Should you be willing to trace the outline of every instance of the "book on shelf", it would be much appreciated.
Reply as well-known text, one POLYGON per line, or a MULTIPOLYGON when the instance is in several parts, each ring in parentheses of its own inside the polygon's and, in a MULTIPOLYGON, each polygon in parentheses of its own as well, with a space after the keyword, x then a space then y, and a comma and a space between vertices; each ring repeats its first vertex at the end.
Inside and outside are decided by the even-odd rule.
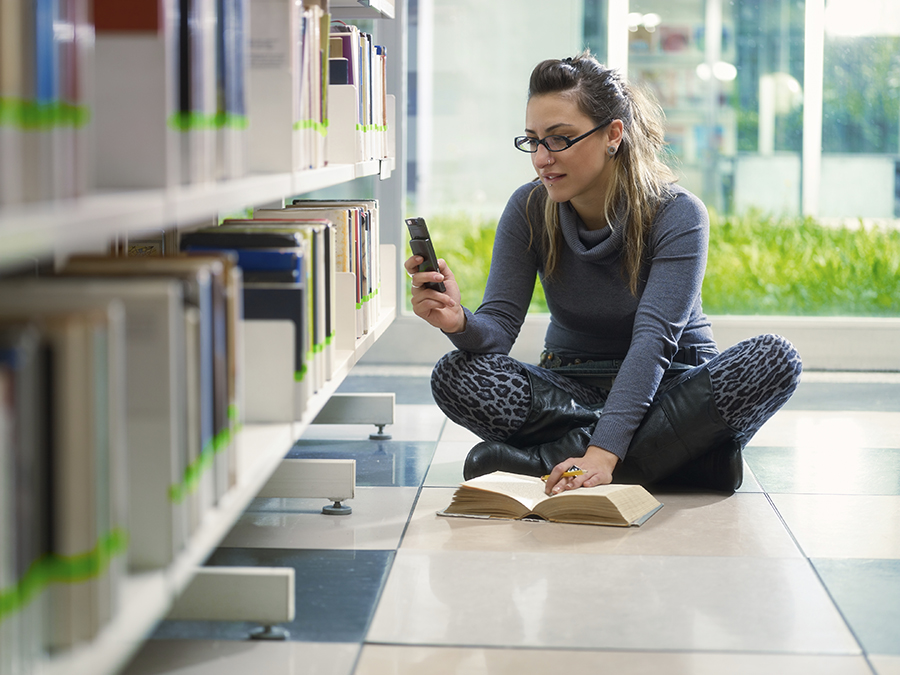
POLYGON ((248 93, 246 83, 248 67, 249 33, 249 15, 248 0, 218 0, 219 13, 216 34, 217 64, 216 75, 217 179, 231 179, 241 177, 247 173, 248 133, 248 93))
POLYGON ((252 114, 249 120, 249 158, 251 170, 265 172, 292 172, 325 166, 325 137, 328 121, 326 117, 328 45, 327 33, 330 17, 323 6, 316 2, 296 3, 291 0, 254 0, 250 5, 250 37, 248 90, 252 114))
POLYGON ((111 0, 94 0, 94 19, 96 31, 96 175, 99 186, 106 188, 165 188, 183 184, 205 183, 220 178, 236 178, 245 175, 248 114, 246 81, 248 28, 247 0, 138 0, 124 4, 111 0))
POLYGON ((14 374, 12 397, 16 432, 4 453, 12 452, 15 487, 13 514, 16 534, 2 543, 13 548, 16 567, 11 586, 0 588, 5 600, 1 610, 20 630, 19 655, 24 662, 53 650, 64 649, 93 640, 118 612, 121 583, 126 571, 124 552, 127 520, 124 487, 126 480, 124 389, 124 316, 120 303, 99 301, 76 310, 59 304, 22 310, 7 305, 0 310, 0 324, 6 340, 4 361, 14 374), (18 336, 10 342, 10 331, 20 331, 18 336))
POLYGON ((327 157, 330 163, 351 163, 386 158, 390 155, 388 139, 388 95, 386 89, 386 48, 374 44, 373 36, 352 25, 334 25, 331 30, 329 43, 334 44, 335 73, 346 70, 329 88, 328 112, 329 134, 327 157))
POLYGON ((86 192, 91 186, 89 166, 90 148, 91 86, 93 40, 88 22, 89 0, 5 0, 0 6, 0 205, 72 197, 86 192))
POLYGON ((315 279, 314 232, 307 223, 299 225, 286 221, 257 221, 238 219, 226 219, 221 226, 199 229, 182 235, 180 245, 183 251, 198 255, 206 251, 226 251, 235 255, 244 280, 242 298, 244 320, 283 319, 295 322, 295 347, 292 364, 296 386, 295 401, 298 418, 302 415, 311 396, 320 388, 325 376, 323 363, 324 346, 315 328, 325 322, 325 307, 315 299, 326 291, 315 279))
POLYGON ((182 183, 181 142, 182 131, 177 125, 179 78, 176 48, 178 44, 179 30, 177 6, 173 3, 150 0, 122 3, 115 0, 94 0, 96 84, 96 181, 100 188, 168 188, 182 183))
POLYGON ((35 571, 52 552, 49 488, 50 444, 46 381, 48 353, 35 326, 23 322, 4 325, 0 330, 0 544, 0 624, 0 673, 26 672, 26 665, 35 661, 46 648, 44 625, 48 611, 48 596, 45 588, 33 582, 35 571))
POLYGON ((663 506, 643 486, 616 484, 582 488, 549 496, 544 493, 546 483, 540 478, 503 472, 495 472, 462 482, 453 495, 451 504, 438 515, 476 518, 531 519, 562 523, 619 526, 640 526, 663 506))
MULTIPOLYGON (((378 200, 357 200, 351 199, 335 200, 296 199, 286 210, 305 210, 329 219, 336 224, 336 270, 353 273, 356 277, 357 309, 357 338, 365 335, 377 321, 381 311, 381 299, 380 294, 382 275, 379 251, 381 242, 378 200), (347 214, 345 231, 343 211, 347 214)), ((266 209, 258 209, 257 214, 262 217, 270 211, 266 209)))
POLYGON ((198 520, 203 510, 214 503, 211 480, 201 480, 190 500, 172 501, 173 486, 182 484, 189 461, 189 446, 198 457, 199 439, 191 445, 188 438, 186 344, 184 288, 182 282, 174 279, 51 278, 6 282, 0 308, 27 311, 34 307, 54 308, 90 306, 99 302, 118 301, 124 306, 126 335, 125 356, 125 380, 127 463, 128 468, 127 519, 131 540, 129 548, 129 566, 136 570, 166 565, 183 548, 191 529, 189 522, 198 520))
POLYGON ((247 227, 268 232, 298 228, 302 231, 309 230, 311 235, 308 257, 308 269, 311 279, 312 324, 310 337, 313 350, 321 364, 318 368, 321 372, 316 377, 316 388, 321 387, 326 380, 330 380, 334 367, 334 323, 337 310, 335 286, 336 254, 336 225, 332 220, 319 214, 303 213, 279 209, 273 209, 262 212, 258 210, 253 219, 229 219, 224 221, 223 226, 233 229, 247 227))
POLYGON ((237 338, 238 326, 233 307, 237 290, 229 287, 240 280, 229 272, 229 256, 207 254, 202 256, 185 256, 117 258, 100 256, 73 256, 62 269, 63 275, 96 278, 162 278, 176 281, 181 285, 183 301, 181 320, 185 333, 185 356, 182 362, 186 395, 184 406, 187 435, 186 451, 179 456, 165 494, 156 498, 168 500, 175 513, 182 512, 185 518, 175 524, 184 524, 184 534, 175 533, 176 549, 167 546, 135 552, 135 564, 141 567, 156 567, 168 564, 178 552, 178 541, 185 541, 191 528, 196 527, 205 512, 204 504, 217 503, 236 480, 234 433, 241 420, 234 398, 239 390, 240 366, 233 362, 237 353, 232 344, 237 338))

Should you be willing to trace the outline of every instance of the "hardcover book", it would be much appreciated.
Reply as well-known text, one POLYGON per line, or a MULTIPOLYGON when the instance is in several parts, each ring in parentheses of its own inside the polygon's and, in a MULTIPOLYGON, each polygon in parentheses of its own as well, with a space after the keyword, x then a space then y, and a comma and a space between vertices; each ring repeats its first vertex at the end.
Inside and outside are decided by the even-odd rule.
POLYGON ((458 516, 478 518, 525 519, 567 523, 616 526, 640 526, 663 506, 643 486, 616 484, 577 489, 550 496, 544 493, 545 483, 540 478, 503 472, 495 472, 463 482, 455 492, 450 505, 437 514, 444 516, 458 516))

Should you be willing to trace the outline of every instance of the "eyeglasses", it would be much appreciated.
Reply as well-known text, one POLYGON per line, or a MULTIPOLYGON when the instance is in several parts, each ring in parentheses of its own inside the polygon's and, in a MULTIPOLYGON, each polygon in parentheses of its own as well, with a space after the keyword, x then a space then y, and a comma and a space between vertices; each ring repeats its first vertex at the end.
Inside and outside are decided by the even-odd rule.
POLYGON ((550 152, 559 152, 567 149, 595 132, 611 124, 612 120, 608 121, 573 139, 560 135, 553 135, 540 139, 527 136, 519 136, 514 139, 514 143, 517 149, 524 152, 533 154, 537 152, 539 146, 542 145, 550 152))

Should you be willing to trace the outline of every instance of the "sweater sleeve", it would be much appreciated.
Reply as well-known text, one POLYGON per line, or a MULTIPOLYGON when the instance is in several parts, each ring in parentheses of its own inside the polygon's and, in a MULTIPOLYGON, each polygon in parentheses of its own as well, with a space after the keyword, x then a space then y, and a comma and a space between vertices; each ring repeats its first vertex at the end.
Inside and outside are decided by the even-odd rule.
POLYGON ((702 283, 706 265, 709 234, 709 218, 703 202, 689 193, 680 190, 660 211, 651 231, 650 258, 646 281, 638 304, 630 346, 591 439, 591 443, 624 458, 632 437, 643 418, 678 347, 678 342, 695 306, 699 306, 702 283))
POLYGON ((465 331, 447 336, 457 348, 476 353, 497 353, 508 354, 517 338, 528 309, 534 289, 538 267, 537 243, 539 234, 532 239, 526 212, 528 197, 534 187, 533 182, 519 188, 511 197, 498 223, 488 278, 482 304, 474 313, 464 308, 467 321, 465 331))

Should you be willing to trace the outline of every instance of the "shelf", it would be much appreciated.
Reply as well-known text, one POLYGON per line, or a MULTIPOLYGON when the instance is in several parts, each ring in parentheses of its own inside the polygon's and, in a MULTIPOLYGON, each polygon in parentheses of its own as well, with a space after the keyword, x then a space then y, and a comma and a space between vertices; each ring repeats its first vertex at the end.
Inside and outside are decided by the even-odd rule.
POLYGON ((253 205, 269 203, 368 176, 390 177, 394 164, 392 159, 333 166, 295 173, 252 175, 239 179, 171 189, 122 192, 97 192, 80 198, 4 208, 0 210, 0 237, 4 243, 0 250, 0 270, 14 268, 56 250, 76 244, 103 243, 118 235, 203 221, 253 205))
POLYGON ((395 9, 394 0, 330 0, 330 7, 331 13, 334 18, 345 19, 395 19, 395 9))
POLYGON ((50 659, 41 672, 45 675, 92 675, 117 672, 127 664, 159 622, 167 616, 176 596, 182 592, 191 580, 196 570, 228 533, 253 499, 275 471, 291 447, 335 392, 352 368, 390 325, 396 316, 396 307, 385 306, 375 325, 365 336, 357 340, 354 350, 338 352, 335 372, 323 388, 314 395, 303 418, 293 423, 279 424, 248 424, 243 427, 237 437, 237 461, 239 481, 206 516, 187 547, 167 569, 155 572, 129 575, 123 586, 121 604, 118 615, 93 642, 50 659))

